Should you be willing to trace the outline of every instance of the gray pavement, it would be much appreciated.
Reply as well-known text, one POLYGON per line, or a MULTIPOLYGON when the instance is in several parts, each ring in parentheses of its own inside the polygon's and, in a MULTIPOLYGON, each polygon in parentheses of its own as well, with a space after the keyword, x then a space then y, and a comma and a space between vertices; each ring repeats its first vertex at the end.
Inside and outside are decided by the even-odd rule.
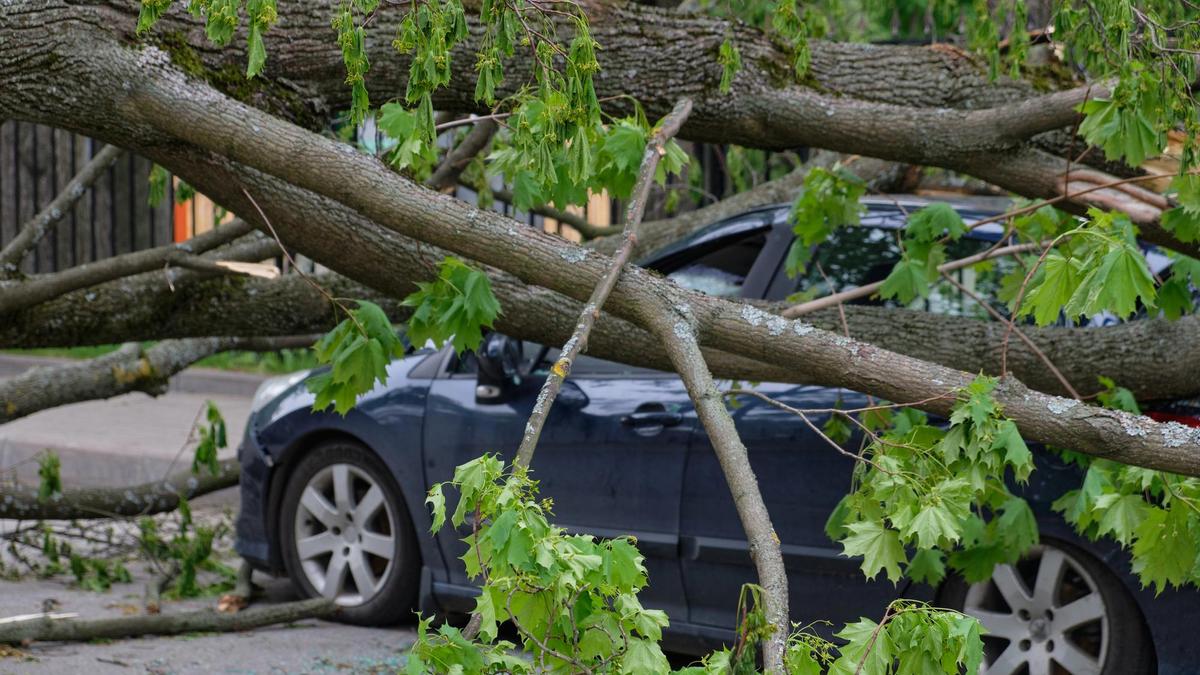
MULTIPOLYGON (((37 454, 50 447, 60 456, 65 486, 126 485, 160 478, 168 471, 191 463, 189 432, 206 399, 214 401, 225 416, 231 446, 237 445, 248 417, 251 398, 262 376, 190 369, 173 379, 170 391, 156 399, 140 393, 46 410, 0 427, 0 481, 13 477, 36 484, 37 454)), ((310 619, 286 626, 267 627, 243 633, 140 638, 99 643, 36 643, 9 655, 0 648, 0 673, 357 673, 396 672, 414 637, 411 624, 393 628, 361 628, 310 619)), ((55 611, 74 612, 90 619, 140 610, 147 571, 132 563, 133 581, 100 593, 81 590, 70 576, 0 582, 0 617, 41 611, 47 598, 59 603, 55 611)), ((202 497, 193 503, 197 518, 226 518, 237 509, 237 488, 202 497)), ((288 581, 256 574, 254 582, 266 588, 256 605, 296 599, 288 581)), ((53 361, 0 355, 0 378, 53 361)), ((164 613, 215 606, 216 597, 164 603, 164 613)), ((13 522, 0 521, 0 535, 11 530, 13 522)), ((218 543, 230 557, 227 538, 218 543)), ((233 457, 235 446, 223 453, 233 457)))

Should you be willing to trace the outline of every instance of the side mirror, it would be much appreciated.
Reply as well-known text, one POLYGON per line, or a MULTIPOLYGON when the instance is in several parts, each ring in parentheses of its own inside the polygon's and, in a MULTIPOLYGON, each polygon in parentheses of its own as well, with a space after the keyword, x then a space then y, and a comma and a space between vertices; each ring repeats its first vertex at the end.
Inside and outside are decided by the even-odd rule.
POLYGON ((476 353, 477 369, 476 402, 482 404, 498 404, 510 400, 522 381, 519 369, 523 351, 521 342, 499 333, 492 332, 485 337, 476 353))

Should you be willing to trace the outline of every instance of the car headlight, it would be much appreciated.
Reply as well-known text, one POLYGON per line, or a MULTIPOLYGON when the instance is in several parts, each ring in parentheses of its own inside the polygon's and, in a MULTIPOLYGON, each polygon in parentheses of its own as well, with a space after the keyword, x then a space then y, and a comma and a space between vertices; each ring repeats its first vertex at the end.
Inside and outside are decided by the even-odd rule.
POLYGON ((297 383, 303 380, 309 375, 310 371, 303 370, 297 372, 264 380, 257 389, 251 404, 251 414, 255 414, 266 405, 297 383))

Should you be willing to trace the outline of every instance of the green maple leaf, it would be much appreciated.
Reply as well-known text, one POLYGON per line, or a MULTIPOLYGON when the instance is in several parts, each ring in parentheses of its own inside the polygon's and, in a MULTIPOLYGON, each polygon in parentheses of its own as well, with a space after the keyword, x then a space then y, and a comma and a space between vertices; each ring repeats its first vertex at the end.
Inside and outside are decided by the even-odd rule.
POLYGON ((1150 508, 1140 495, 1120 495, 1113 493, 1099 495, 1095 500, 1093 510, 1100 512, 1098 523, 1098 534, 1110 534, 1123 545, 1128 545, 1133 539, 1138 528, 1148 515, 1150 508))
POLYGON ((1019 481, 1024 482, 1033 470, 1033 456, 1023 439, 1015 423, 1010 420, 1004 420, 1001 424, 993 442, 991 450, 1005 450, 1005 461, 1014 469, 1014 474, 1019 481))
POLYGON ((906 568, 906 573, 909 578, 919 583, 925 583, 935 587, 945 576, 945 556, 939 549, 922 549, 915 554, 906 568))
POLYGON ((1181 206, 1165 211, 1161 217, 1161 224, 1164 229, 1171 233, 1182 242, 1189 243, 1200 240, 1200 211, 1192 211, 1181 206))
POLYGON ((1024 316, 1032 313, 1037 324, 1043 326, 1054 323, 1065 306, 1079 287, 1081 279, 1076 261, 1065 257, 1057 251, 1052 251, 1046 257, 1026 292, 1017 316, 1024 316))
POLYGON ((1195 309, 1195 303, 1191 291, 1185 278, 1176 277, 1172 276, 1159 287, 1157 295, 1157 304, 1167 318, 1174 321, 1186 314, 1192 313, 1195 309))
POLYGON ((879 295, 884 298, 896 298, 902 305, 907 305, 918 297, 927 297, 929 292, 928 270, 924 261, 911 259, 906 254, 894 267, 880 288, 879 295))
POLYGON ((1107 310, 1123 319, 1136 311, 1138 298, 1146 307, 1154 307, 1156 294, 1154 280, 1147 266, 1146 258, 1135 247, 1123 242, 1111 248, 1096 265, 1084 265, 1091 268, 1066 305, 1065 310, 1069 316, 1094 315, 1107 310))
POLYGON ((1133 571, 1138 574, 1143 586, 1154 586, 1157 595, 1170 586, 1179 586, 1193 579, 1200 543, 1197 539, 1194 527, 1190 527, 1188 507, 1175 503, 1170 509, 1152 508, 1137 527, 1133 548, 1133 571))
POLYGON ((957 239, 967 232, 967 228, 958 212, 950 205, 944 202, 935 202, 924 207, 909 216, 906 226, 906 236, 912 240, 919 241, 931 242, 946 234, 952 239, 957 239))
POLYGON ((928 503, 922 505, 903 532, 907 536, 916 536, 918 548, 926 549, 933 548, 943 541, 954 542, 960 538, 959 523, 949 509, 940 504, 928 503))
POLYGON ((864 521, 848 524, 844 527, 851 533, 841 540, 844 555, 848 557, 863 556, 861 568, 868 579, 873 579, 880 570, 884 570, 889 580, 896 582, 902 577, 900 564, 906 560, 905 552, 897 532, 886 528, 880 521, 864 521))

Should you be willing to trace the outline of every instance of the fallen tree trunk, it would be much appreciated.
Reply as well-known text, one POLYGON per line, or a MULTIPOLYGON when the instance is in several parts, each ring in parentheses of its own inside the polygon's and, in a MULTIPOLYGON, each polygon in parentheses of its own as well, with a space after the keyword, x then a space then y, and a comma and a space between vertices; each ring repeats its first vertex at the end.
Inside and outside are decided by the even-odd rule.
POLYGON ((115 639, 148 635, 173 635, 196 632, 231 632, 248 630, 264 626, 314 618, 327 618, 336 614, 339 608, 331 599, 318 598, 253 608, 235 613, 217 612, 211 609, 169 614, 148 614, 97 619, 47 619, 24 621, 0 625, 0 644, 22 644, 31 642, 82 641, 101 639, 115 639))
POLYGON ((178 507, 181 496, 190 499, 239 484, 240 466, 234 459, 219 462, 219 472, 214 475, 202 470, 200 474, 193 474, 190 468, 175 473, 163 480, 122 487, 73 488, 41 500, 36 486, 20 485, 0 488, 0 518, 23 520, 70 520, 115 517, 136 517, 172 511, 178 507))

